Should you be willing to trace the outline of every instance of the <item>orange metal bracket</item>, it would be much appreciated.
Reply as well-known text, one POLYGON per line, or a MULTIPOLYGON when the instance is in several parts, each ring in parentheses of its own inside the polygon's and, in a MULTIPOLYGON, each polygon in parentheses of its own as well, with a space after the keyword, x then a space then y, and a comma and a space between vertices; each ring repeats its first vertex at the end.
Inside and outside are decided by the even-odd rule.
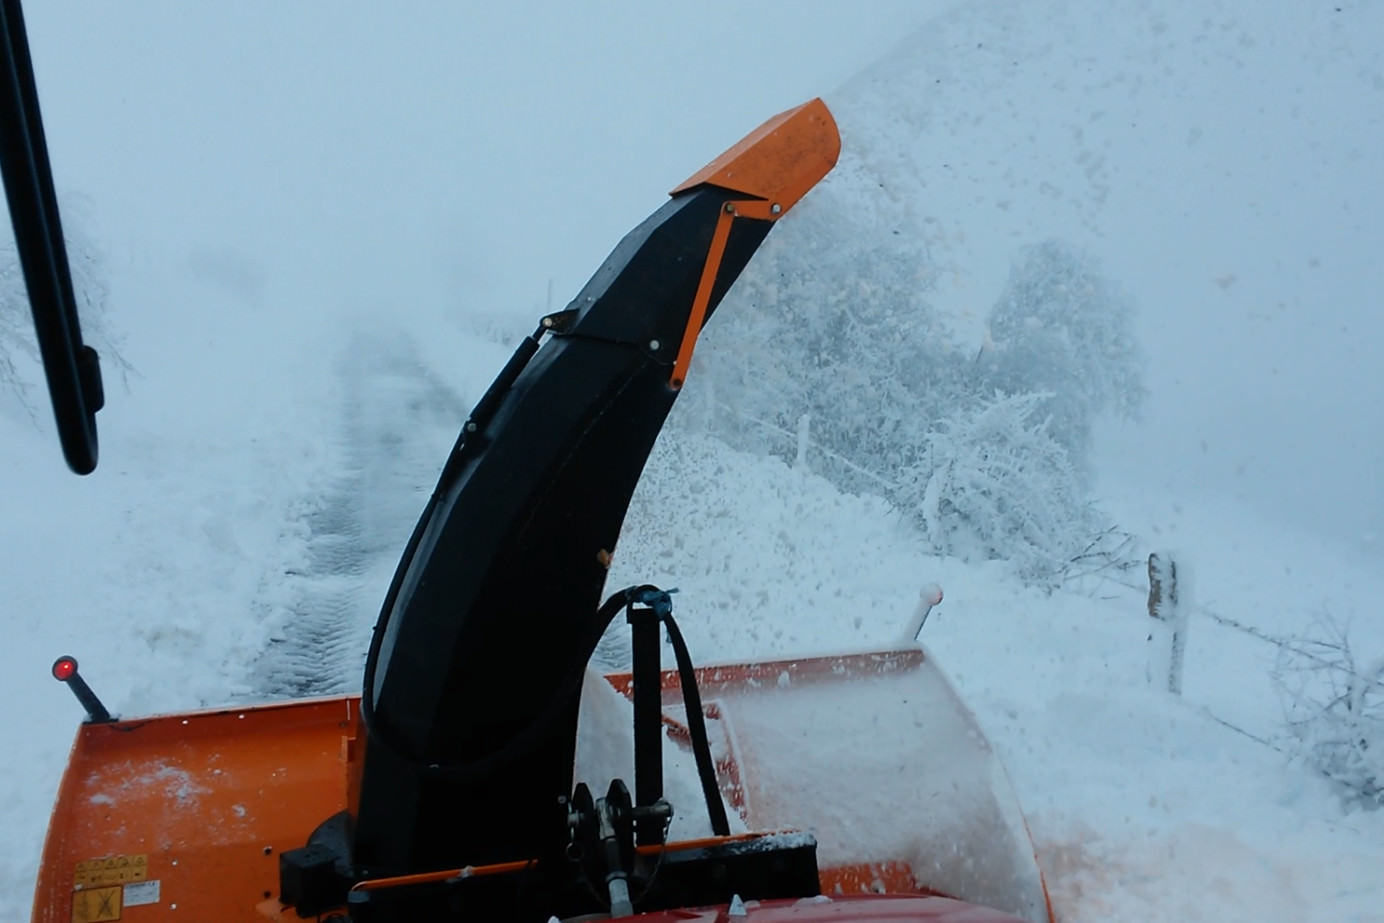
POLYGON ((733 220, 738 217, 775 221, 787 210, 779 203, 760 200, 728 201, 716 224, 706 260, 690 312, 687 325, 670 379, 670 386, 677 390, 683 385, 699 333, 703 325, 713 286, 718 273, 733 220))
POLYGON ((821 99, 817 99, 774 116, 673 190, 674 196, 702 185, 718 186, 751 198, 728 202, 719 216, 670 380, 670 386, 679 390, 685 381, 695 344, 704 322, 714 284, 719 271, 733 220, 737 217, 775 221, 788 211, 835 165, 840 151, 840 137, 833 117, 821 99))

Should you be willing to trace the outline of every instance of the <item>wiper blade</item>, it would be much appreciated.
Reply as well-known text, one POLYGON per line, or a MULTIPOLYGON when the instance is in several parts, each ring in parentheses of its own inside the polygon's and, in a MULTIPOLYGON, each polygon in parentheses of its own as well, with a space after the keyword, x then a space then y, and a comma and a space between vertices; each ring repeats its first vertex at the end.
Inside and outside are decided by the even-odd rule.
POLYGON ((19 259, 25 278, 39 346, 64 455, 70 468, 78 474, 90 473, 97 465, 98 447, 95 413, 105 404, 97 352, 83 343, 42 122, 20 0, 0 0, 0 162, 19 259))

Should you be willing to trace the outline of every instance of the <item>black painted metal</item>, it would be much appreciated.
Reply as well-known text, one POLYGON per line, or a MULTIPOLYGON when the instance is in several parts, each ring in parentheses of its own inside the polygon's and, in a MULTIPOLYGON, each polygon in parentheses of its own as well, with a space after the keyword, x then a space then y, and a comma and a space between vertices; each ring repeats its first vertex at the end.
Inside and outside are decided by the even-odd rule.
MULTIPOLYGON (((650 606, 631 606, 627 615, 632 637, 633 721, 635 787, 636 805, 654 805, 663 795, 662 746, 663 742, 660 615, 650 606)), ((638 845, 652 845, 663 842, 663 824, 639 823, 636 830, 638 845)))
POLYGON ((78 474, 89 474, 97 465, 98 447, 95 414, 105 404, 98 357, 94 349, 83 344, 21 6, 19 0, 0 0, 0 164, 19 258, 26 281, 38 341, 64 455, 70 468, 78 474))
MULTIPOLYGON (((575 870, 558 882, 546 882, 540 867, 527 865, 503 874, 452 877, 445 880, 351 892, 346 899, 351 923, 399 923, 510 920, 520 923, 539 923, 551 919, 601 919, 609 914, 608 901, 600 895, 607 865, 598 848, 588 848, 591 871, 584 875, 575 870)), ((670 851, 651 862, 646 859, 630 878, 638 913, 679 908, 701 908, 730 903, 737 894, 744 902, 809 898, 820 893, 815 839, 805 834, 789 834, 723 842, 670 851)), ((705 917, 727 918, 712 911, 705 917)), ((896 912, 890 919, 906 919, 896 912)))
MULTIPOLYGON (((454 450, 397 574, 381 619, 366 690, 376 731, 369 735, 355 824, 353 864, 376 875, 544 857, 561 850, 567 836, 564 799, 571 790, 579 680, 611 613, 599 605, 606 572, 632 492, 677 392, 668 383, 717 221, 731 192, 702 186, 677 196, 627 236, 568 308, 575 313, 527 361, 454 450)), ((771 227, 768 222, 736 218, 715 283, 708 317, 771 227)))

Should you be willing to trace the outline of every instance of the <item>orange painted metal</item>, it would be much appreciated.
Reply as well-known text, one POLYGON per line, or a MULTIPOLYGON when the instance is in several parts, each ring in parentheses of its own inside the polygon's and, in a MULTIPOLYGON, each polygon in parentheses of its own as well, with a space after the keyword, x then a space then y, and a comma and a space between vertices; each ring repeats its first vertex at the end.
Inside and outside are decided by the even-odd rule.
POLYGON ((778 205, 784 213, 795 204, 836 164, 841 148, 840 136, 834 119, 822 99, 815 99, 771 118, 672 191, 674 195, 706 183, 778 205))
MULTIPOLYGON (((318 823, 346 808, 364 736, 356 697, 340 697, 232 710, 217 710, 80 727, 53 814, 35 898, 34 923, 96 923, 107 918, 136 923, 166 920, 203 919, 242 923, 299 919, 277 902, 279 852, 301 846, 318 823)), ((735 684, 776 688, 787 674, 795 687, 829 683, 845 675, 906 673, 918 669, 928 655, 921 648, 892 651, 711 666, 696 671, 705 695, 735 684)), ((827 895, 940 893, 917 882, 909 862, 885 858, 878 861, 824 862, 819 871, 820 888, 827 895)), ((361 882, 356 888, 370 890, 452 878, 514 872, 528 865, 520 862, 361 882)), ((745 792, 735 746, 716 754, 721 785, 734 809, 745 811, 745 792)), ((697 848, 725 840, 710 838, 647 848, 640 852, 697 848)), ((686 737, 685 725, 675 713, 664 718, 671 737, 686 737)), ((626 673, 605 677, 612 687, 628 694, 632 678, 626 673)), ((674 670, 660 677, 675 702, 678 680, 674 670)), ((708 718, 724 726, 719 704, 707 699, 708 718)), ((761 834, 743 834, 729 839, 749 839, 761 834)))
MULTIPOLYGON (((787 803, 824 796, 807 781, 798 788, 791 766, 792 756, 776 750, 757 752, 753 746, 764 719, 749 723, 744 708, 752 700, 788 702, 806 694, 806 705, 798 704, 803 726, 793 730, 810 735, 820 713, 811 709, 829 700, 854 703, 848 707, 862 707, 858 723, 868 729, 879 721, 894 734, 917 737, 918 761, 903 756, 903 765, 926 776, 929 747, 956 747, 955 758, 979 778, 973 790, 953 790, 957 803, 967 799, 975 815, 971 829, 960 831, 976 862, 1003 876, 1014 870, 1033 876, 1032 887, 1017 894, 1031 914, 1053 921, 1051 899, 1031 851, 1031 836, 1015 802, 1005 824, 1005 786, 980 729, 943 678, 925 648, 919 646, 889 650, 711 665, 695 669, 709 731, 718 784, 724 799, 751 829, 802 823, 801 817, 755 807, 777 784, 793 789, 787 803), (864 700, 901 695, 910 706, 876 712, 864 700), (950 725, 954 736, 928 737, 929 732, 950 725), (981 790, 992 792, 993 801, 974 800, 981 790), (764 771, 775 780, 765 789, 764 771), (901 718, 923 724, 899 723, 901 718)), ((823 894, 921 894, 988 903, 967 892, 975 883, 951 872, 936 881, 937 869, 917 870, 918 845, 882 832, 848 849, 819 850, 819 882, 823 894)), ((666 735, 686 747, 691 747, 677 670, 661 671, 666 735)), ((899 813, 917 812, 930 796, 925 786, 910 784, 885 804, 896 804, 899 813)), ((820 837, 859 833, 832 827, 837 815, 827 811, 809 825, 820 837)), ((632 697, 632 673, 609 673, 604 679, 621 695, 632 697)), ((791 741, 793 732, 780 725, 780 744, 791 741)), ((936 782, 944 788, 956 780, 944 771, 936 782)), ((920 830, 937 820, 919 812, 920 830)), ((878 783, 878 767, 870 767, 871 779, 878 783)), ((813 817, 812 804, 802 804, 808 817, 813 817)), ((774 792, 779 807, 785 806, 781 792, 774 792)), ((775 719, 793 717, 791 712, 774 715, 775 719)))
POLYGON ((867 894, 918 894, 946 896, 918 885, 911 866, 903 861, 892 860, 882 862, 846 864, 825 868, 819 871, 820 886, 823 894, 832 895, 867 894))
MULTIPOLYGON (((752 684, 775 685, 784 675, 792 675, 797 682, 828 681, 838 679, 843 675, 879 675, 916 668, 924 660, 922 649, 903 649, 892 651, 844 654, 802 658, 744 662, 705 666, 696 670, 698 685, 706 695, 723 686, 752 684)), ((733 747, 728 745, 715 748, 714 764, 721 792, 727 803, 744 817, 747 809, 745 781, 733 747)), ((664 713, 663 722, 669 738, 690 749, 691 733, 685 722, 664 713)), ((631 698, 633 694, 633 673, 625 671, 606 674, 604 679, 620 694, 631 698)), ((680 679, 676 670, 664 670, 660 675, 661 688, 679 700, 681 695, 680 679)), ((722 717, 719 703, 709 698, 703 698, 704 715, 710 720, 719 722, 722 717)))
POLYGON ((838 158, 841 144, 835 121, 823 101, 816 99, 773 117, 672 191, 672 196, 702 185, 712 185, 750 196, 751 200, 727 202, 717 222, 670 379, 670 387, 680 389, 685 381, 696 341, 702 328, 733 220, 738 217, 776 222, 831 170, 838 158))
POLYGON ((721 264, 734 215, 729 207, 718 216, 703 269, 670 379, 670 385, 675 389, 681 388, 685 380, 697 339, 703 325, 713 286, 721 264))
POLYGON ((670 386, 677 390, 684 384, 697 338, 703 325, 712 290, 721 265, 733 220, 739 216, 769 221, 777 220, 782 212, 777 205, 762 201, 748 200, 727 202, 718 218, 698 286, 689 314, 689 318, 670 379, 670 386))
POLYGON ((73 923, 118 913, 121 923, 172 920, 261 921, 278 918, 278 867, 280 851, 300 847, 317 824, 345 808, 349 743, 362 734, 356 698, 343 697, 80 726, 57 796, 35 894, 33 923, 73 923))
MULTIPOLYGON (((884 673, 915 668, 925 656, 921 648, 881 652, 857 653, 806 658, 734 663, 704 667, 696 670, 699 686, 708 691, 725 684, 761 683, 771 685, 788 672, 799 682, 834 679, 845 673, 884 673)), ((821 892, 828 895, 875 894, 884 893, 947 896, 918 884, 910 865, 902 860, 827 865, 818 869, 821 892)), ((723 747, 714 762, 723 795, 732 808, 743 812, 745 807, 744 785, 733 748, 723 747)), ((670 738, 690 747, 691 733, 683 721, 664 715, 664 725, 670 738)), ((627 671, 607 674, 604 679, 618 692, 629 697, 633 694, 633 674, 627 671)), ((675 670, 661 672, 661 688, 675 692, 680 691, 680 678, 675 670)), ((708 719, 719 720, 721 716, 719 704, 708 700, 703 707, 708 719)))
POLYGON ((362 892, 448 881, 459 879, 474 878, 517 873, 533 867, 537 860, 522 860, 479 866, 472 866, 361 881, 352 887, 352 891, 362 892))
MULTIPOLYGON (((734 684, 775 684, 787 673, 796 681, 833 680, 845 675, 881 675, 914 669, 925 660, 925 651, 920 647, 890 650, 709 665, 697 668, 695 674, 704 696, 716 687, 734 684)), ((628 671, 607 673, 604 678, 616 691, 628 697, 633 693, 633 674, 628 671)), ((677 692, 681 687, 677 670, 665 670, 660 674, 662 690, 677 692)))

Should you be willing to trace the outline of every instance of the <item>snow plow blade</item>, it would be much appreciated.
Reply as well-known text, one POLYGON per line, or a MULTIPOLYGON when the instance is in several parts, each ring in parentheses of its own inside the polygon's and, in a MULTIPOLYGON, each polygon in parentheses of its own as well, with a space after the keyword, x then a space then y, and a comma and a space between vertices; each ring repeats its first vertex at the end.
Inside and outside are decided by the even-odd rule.
POLYGON ((80 725, 57 796, 36 887, 33 923, 142 923, 156 920, 259 921, 278 917, 279 855, 301 843, 306 829, 345 807, 354 742, 359 736, 357 699, 342 697, 80 725))
MULTIPOLYGON (((749 830, 802 830, 816 836, 823 895, 878 893, 939 895, 1000 910, 1037 923, 1051 922, 1051 908, 1030 835, 1006 773, 974 717, 926 647, 701 667, 696 671, 722 795, 749 830)), ((662 673, 665 725, 674 741, 688 737, 677 670, 662 673)), ((631 674, 619 673, 606 678, 619 693, 630 695, 631 674)))
MULTIPOLYGON (((896 894, 905 919, 946 919, 951 903, 907 904, 907 896, 945 897, 994 908, 1036 923, 1051 922, 1049 902, 1026 826, 1005 773, 973 717, 925 647, 900 650, 709 666, 696 670, 722 795, 748 831, 802 830, 817 838, 821 894, 830 897, 896 894)), ((301 845, 303 830, 347 807, 359 773, 364 735, 356 696, 81 725, 59 790, 37 884, 33 923, 199 919, 249 923, 300 918, 278 901, 281 853, 301 845)), ((687 736, 677 672, 663 672, 664 726, 675 743, 687 736)), ((612 688, 628 695, 632 676, 624 672, 605 677, 612 688)), ((784 919, 838 919, 825 907, 817 918, 801 908, 784 919)), ((871 919, 864 905, 851 905, 857 919, 871 919)))

